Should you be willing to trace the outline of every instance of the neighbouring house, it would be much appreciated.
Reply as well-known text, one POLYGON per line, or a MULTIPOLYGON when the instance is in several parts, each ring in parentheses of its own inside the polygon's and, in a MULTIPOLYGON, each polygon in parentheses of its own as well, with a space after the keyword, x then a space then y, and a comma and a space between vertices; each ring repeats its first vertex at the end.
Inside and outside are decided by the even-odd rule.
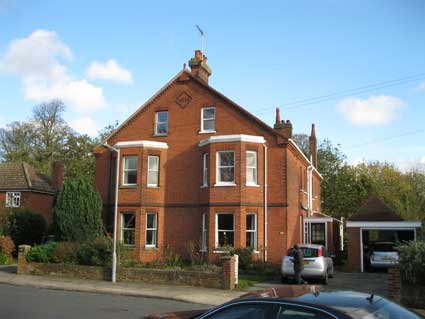
POLYGON ((363 203, 356 213, 355 213, 347 220, 348 238, 348 266, 351 271, 365 271, 369 250, 377 242, 390 242, 395 243, 399 241, 407 241, 416 240, 418 232, 422 226, 421 221, 406 221, 393 209, 386 204, 383 200, 375 196, 371 196, 363 203))
POLYGON ((103 200, 105 218, 108 228, 112 233, 115 197, 115 182, 117 159, 119 153, 118 182, 118 235, 123 244, 134 249, 135 258, 142 261, 151 261, 170 251, 184 256, 190 242, 199 245, 199 249, 207 254, 210 260, 216 260, 224 250, 230 247, 240 248, 251 247, 256 258, 279 264, 283 255, 296 243, 304 242, 325 244, 332 253, 335 249, 332 228, 333 219, 320 213, 320 186, 321 176, 316 168, 317 158, 316 151, 317 143, 315 129, 313 124, 310 139, 311 160, 307 158, 292 139, 292 123, 288 120, 281 120, 278 108, 274 128, 268 125, 210 86, 208 82, 211 72, 205 56, 198 50, 189 62, 190 70, 184 66, 182 70, 113 132, 105 141, 104 145, 97 146, 94 151, 96 159, 96 186, 103 200))
POLYGON ((56 195, 62 184, 64 171, 63 167, 60 163, 55 162, 52 167, 52 178, 38 172, 30 164, 24 163, 0 163, 0 211, 6 211, 10 209, 24 207, 29 209, 35 213, 42 215, 49 224, 53 219, 53 206, 56 195))

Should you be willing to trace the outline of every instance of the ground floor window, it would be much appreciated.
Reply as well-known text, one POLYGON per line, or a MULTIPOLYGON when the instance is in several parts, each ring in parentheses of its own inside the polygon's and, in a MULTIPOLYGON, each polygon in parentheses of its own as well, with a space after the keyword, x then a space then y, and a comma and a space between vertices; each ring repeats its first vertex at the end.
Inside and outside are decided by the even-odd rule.
POLYGON ((21 199, 21 193, 19 192, 7 192, 6 195, 6 201, 5 206, 8 207, 15 208, 20 207, 21 199))
POLYGON ((135 229, 136 225, 135 218, 135 214, 133 213, 122 213, 121 216, 121 242, 125 245, 130 246, 134 246, 135 244, 135 229))
POLYGON ((326 239, 325 231, 326 231, 325 227, 325 223, 311 223, 311 243, 313 244, 317 244, 326 246, 326 242, 325 237, 326 239))
POLYGON ((156 213, 147 213, 146 232, 146 247, 151 248, 157 247, 157 242, 158 222, 158 214, 156 213))
POLYGON ((252 213, 246 215, 246 247, 249 247, 255 250, 257 250, 257 215, 252 213))
POLYGON ((234 218, 233 214, 220 213, 216 215, 216 227, 217 231, 216 236, 216 246, 220 248, 221 247, 234 247, 234 218))
POLYGON ((202 214, 202 230, 201 247, 201 251, 206 252, 207 250, 208 245, 207 244, 207 231, 208 227, 207 222, 207 214, 203 213, 205 214, 202 214))

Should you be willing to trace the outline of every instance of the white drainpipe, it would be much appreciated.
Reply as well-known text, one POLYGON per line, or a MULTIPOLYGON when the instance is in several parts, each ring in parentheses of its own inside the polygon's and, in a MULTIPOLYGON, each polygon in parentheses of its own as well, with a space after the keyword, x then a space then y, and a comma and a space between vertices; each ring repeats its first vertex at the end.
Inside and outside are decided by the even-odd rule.
POLYGON ((264 143, 263 145, 264 155, 264 162, 263 166, 264 170, 264 186, 263 184, 264 190, 264 240, 264 261, 267 261, 267 253, 268 245, 267 247, 268 233, 267 229, 268 227, 268 216, 267 209, 268 211, 267 205, 268 207, 267 200, 267 147, 264 143))

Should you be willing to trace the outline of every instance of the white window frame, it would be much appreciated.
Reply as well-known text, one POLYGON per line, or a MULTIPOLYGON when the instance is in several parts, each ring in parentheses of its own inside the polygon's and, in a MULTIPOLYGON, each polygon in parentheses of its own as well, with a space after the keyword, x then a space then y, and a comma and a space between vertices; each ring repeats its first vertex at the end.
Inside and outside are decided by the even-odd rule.
POLYGON ((257 151, 246 151, 246 186, 253 186, 258 187, 258 156, 257 151), (251 182, 248 181, 248 169, 254 169, 255 171, 255 181, 251 182), (248 159, 247 161, 248 154, 254 154, 255 160, 255 166, 248 166, 248 159))
MULTIPOLYGON (((235 217, 233 213, 218 213, 216 214, 215 233, 215 248, 217 249, 221 249, 224 247, 220 247, 219 244, 219 232, 233 232, 234 235, 235 233, 235 217), (232 215, 233 219, 233 230, 220 230, 218 227, 218 216, 221 215, 232 215)), ((235 237, 233 234, 233 246, 231 246, 231 248, 234 247, 235 241, 235 237)))
MULTIPOLYGON (((255 213, 247 213, 246 216, 246 220, 248 216, 254 216, 254 229, 252 230, 248 230, 247 224, 246 227, 246 235, 248 235, 248 233, 254 233, 254 243, 253 247, 252 247, 254 251, 257 251, 258 247, 258 223, 257 214, 255 213)), ((248 249, 248 246, 247 247, 248 249)))
POLYGON ((160 177, 160 156, 156 155, 148 155, 148 157, 147 162, 148 160, 147 167, 147 187, 154 188, 155 188, 159 187, 160 183, 159 179, 160 177), (149 167, 150 158, 152 158, 153 157, 158 158, 158 166, 156 170, 154 170, 149 167), (156 172, 157 176, 157 184, 155 184, 149 183, 149 178, 150 172, 156 172))
POLYGON ((200 133, 215 133, 216 131, 216 108, 214 107, 203 107, 201 110, 201 129, 200 133), (209 121, 214 120, 214 129, 210 130, 204 128, 204 120, 208 120, 209 121), (213 109, 214 111, 214 118, 204 119, 204 110, 210 110, 213 109))
POLYGON ((121 242, 124 246, 129 247, 133 247, 135 246, 135 241, 134 243, 134 244, 128 244, 124 243, 124 231, 134 231, 134 242, 135 240, 136 241, 135 237, 136 225, 136 220, 135 221, 135 226, 134 228, 130 228, 124 227, 125 223, 124 215, 133 215, 134 219, 136 219, 136 218, 136 214, 133 212, 124 212, 122 213, 121 214, 121 221, 120 225, 121 231, 120 239, 121 237, 121 242))
POLYGON ((207 239, 208 241, 207 232, 208 232, 207 225, 207 215, 208 214, 204 213, 202 215, 202 228, 201 247, 201 252, 207 252, 208 248, 208 246, 207 239))
POLYGON ((168 135, 168 111, 157 111, 155 114, 155 128, 154 130, 155 136, 164 136, 168 135), (159 133, 158 130, 158 125, 163 124, 165 123, 166 125, 166 132, 164 133, 159 133), (160 122, 159 119, 159 114, 161 113, 166 113, 167 115, 167 120, 165 121, 160 122))
POLYGON ((123 155, 122 176, 122 185, 125 186, 132 186, 137 185, 138 171, 137 167, 138 165, 138 156, 136 155, 125 155, 124 157, 123 155), (127 172, 129 172, 130 171, 136 171, 136 183, 125 183, 125 177, 127 172), (132 157, 136 158, 136 168, 134 169, 128 169, 126 166, 126 159, 132 157))
POLYGON ((146 214, 146 226, 145 243, 145 247, 150 249, 159 247, 158 246, 158 213, 156 213, 150 212, 146 214), (154 232, 155 235, 156 236, 151 238, 155 238, 155 244, 148 244, 147 241, 148 235, 147 237, 148 231, 150 231, 154 232), (152 228, 148 228, 148 216, 150 215, 154 215, 155 217, 155 222, 152 228))
POLYGON ((204 153, 203 156, 203 162, 202 179, 202 183, 201 187, 208 187, 209 181, 209 153, 204 153))
POLYGON ((19 208, 21 205, 21 192, 6 192, 6 196, 5 207, 12 208, 19 208))
POLYGON ((215 186, 236 186, 235 180, 237 179, 235 178, 236 172, 236 164, 235 151, 230 151, 224 150, 226 151, 217 151, 216 154, 216 182, 215 186), (233 177, 233 181, 220 181, 220 168, 230 168, 233 167, 234 176, 233 177), (221 154, 223 153, 233 153, 234 166, 219 166, 221 154))

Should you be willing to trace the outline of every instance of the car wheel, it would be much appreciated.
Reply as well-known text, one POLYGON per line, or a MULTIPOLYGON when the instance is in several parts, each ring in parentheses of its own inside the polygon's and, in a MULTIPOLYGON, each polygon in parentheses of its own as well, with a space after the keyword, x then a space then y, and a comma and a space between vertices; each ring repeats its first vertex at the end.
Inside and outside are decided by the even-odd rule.
POLYGON ((283 284, 287 284, 288 282, 288 278, 286 276, 282 275, 281 276, 281 283, 283 284))
POLYGON ((322 278, 322 284, 324 285, 328 285, 329 279, 329 275, 327 271, 324 278, 322 278))

